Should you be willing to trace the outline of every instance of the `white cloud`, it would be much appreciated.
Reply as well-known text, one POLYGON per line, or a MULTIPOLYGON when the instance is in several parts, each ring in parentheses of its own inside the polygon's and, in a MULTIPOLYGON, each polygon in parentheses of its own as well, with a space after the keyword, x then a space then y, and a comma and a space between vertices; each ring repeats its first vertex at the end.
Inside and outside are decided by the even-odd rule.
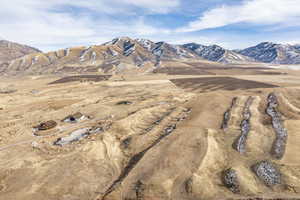
POLYGON ((165 13, 166 13, 179 6, 180 4, 180 0, 117 0, 117 1, 125 3, 139 7, 145 8, 151 10, 152 12, 165 13))
POLYGON ((118 13, 123 12, 123 14, 129 14, 134 10, 138 9, 142 9, 147 12, 156 13, 167 13, 178 7, 180 4, 180 0, 75 0, 54 0, 57 4, 78 6, 81 7, 99 11, 107 13, 118 13))
POLYGON ((250 23, 262 25, 287 24, 291 26, 299 24, 300 16, 300 4, 299 0, 245 0, 239 5, 231 5, 233 6, 224 5, 207 11, 203 13, 201 17, 196 20, 189 23, 188 26, 178 29, 178 32, 188 32, 220 27, 232 24, 239 23, 250 23))
POLYGON ((154 0, 150 1, 146 0, 70 0, 10 0, 1 2, 0 11, 0 26, 1 28, 0 37, 17 42, 34 46, 45 51, 68 47, 72 46, 96 44, 105 42, 115 37, 126 35, 134 37, 140 35, 145 36, 153 34, 169 32, 166 30, 153 27, 145 23, 144 19, 134 12, 141 12, 141 8, 145 12, 167 12, 179 5, 179 0, 168 0, 162 1, 154 0), (119 20, 115 19, 116 14, 118 16, 135 15, 129 19, 119 20), (73 12, 65 8, 67 6, 76 7, 73 12), (79 11, 78 8, 87 10, 79 11), (93 15, 102 15, 97 17, 93 15))

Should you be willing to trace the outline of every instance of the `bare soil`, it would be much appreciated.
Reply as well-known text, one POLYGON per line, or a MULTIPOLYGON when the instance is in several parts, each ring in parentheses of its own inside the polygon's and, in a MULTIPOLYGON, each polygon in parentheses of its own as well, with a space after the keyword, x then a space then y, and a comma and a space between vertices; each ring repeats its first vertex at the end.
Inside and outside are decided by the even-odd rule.
POLYGON ((279 86, 275 85, 274 85, 261 82, 246 80, 236 78, 228 77, 205 77, 203 78, 197 78, 175 79, 171 79, 171 80, 175 85, 184 89, 189 89, 192 91, 202 91, 200 92, 207 91, 227 90, 231 91, 236 90, 244 90, 262 88, 275 88, 279 86))
POLYGON ((212 75, 177 75, 155 74, 135 76, 125 74, 121 81, 114 81, 114 77, 108 79, 102 76, 82 76, 70 77, 57 81, 61 77, 53 76, 37 76, 0 79, 0 87, 5 88, 12 84, 16 92, 8 94, 0 94, 0 183, 0 199, 7 200, 118 200, 123 199, 156 200, 160 199, 185 200, 272 199, 300 199, 300 170, 299 149, 300 139, 299 135, 300 125, 300 78, 289 71, 289 75, 238 75, 231 71, 231 75, 222 76, 212 75), (272 91, 278 96, 279 106, 278 110, 281 114, 288 134, 285 154, 282 159, 273 159, 271 151, 276 135, 265 111, 267 104, 267 97, 272 91), (270 188, 252 171, 251 166, 265 160, 271 161, 281 174, 282 182, 270 188), (250 96, 254 98, 248 109, 251 113, 250 128, 245 145, 245 153, 240 153, 231 147, 241 133, 240 125, 243 118, 243 109, 250 96), (60 138, 66 138, 76 131, 85 129, 94 130, 96 126, 101 131, 85 135, 81 139, 62 146, 53 145, 60 138), (234 169, 239 185, 239 193, 234 193, 224 184, 222 173, 228 169, 234 169), (58 125, 40 134, 34 134, 33 126, 51 120, 55 121, 58 125), (88 118, 71 123, 62 120, 67 117, 79 112, 88 118), (226 124, 226 130, 221 129, 224 114, 230 107, 230 115, 226 124), (60 84, 48 84, 55 81, 60 84))
POLYGON ((78 75, 74 76, 70 76, 64 77, 55 81, 54 81, 48 84, 58 84, 70 82, 74 82, 78 81, 85 82, 89 81, 96 82, 107 80, 112 76, 109 75, 78 75))

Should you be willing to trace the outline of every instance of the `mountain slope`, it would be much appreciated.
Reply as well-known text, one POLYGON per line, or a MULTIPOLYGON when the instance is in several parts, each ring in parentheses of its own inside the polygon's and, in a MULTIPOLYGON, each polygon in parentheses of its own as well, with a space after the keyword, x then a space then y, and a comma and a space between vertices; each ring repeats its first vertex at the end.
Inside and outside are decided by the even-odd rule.
POLYGON ((238 63, 251 62, 254 60, 250 58, 242 55, 236 52, 225 49, 217 45, 215 45, 207 46, 194 43, 187 43, 189 44, 184 44, 183 47, 190 50, 194 52, 199 56, 205 59, 212 61, 224 63, 238 63))
POLYGON ((128 38, 118 38, 102 45, 97 45, 86 47, 82 46, 69 48, 46 53, 36 53, 30 54, 12 61, 7 68, 1 71, 7 72, 15 72, 13 73, 23 72, 26 74, 36 74, 68 72, 93 72, 102 71, 104 72, 121 70, 123 68, 137 67, 147 65, 148 62, 155 61, 155 57, 150 55, 146 50, 135 41, 128 38))
POLYGON ((0 40, 0 63, 4 63, 23 56, 29 54, 33 53, 40 52, 38 49, 24 45, 19 44, 4 40, 0 40))
POLYGON ((247 48, 238 52, 243 55, 248 56, 260 62, 279 64, 300 64, 300 46, 298 45, 294 45, 296 46, 286 44, 286 45, 282 44, 278 44, 269 42, 264 42, 255 46, 247 48))
POLYGON ((165 42, 159 42, 155 43, 149 40, 143 39, 137 39, 136 41, 146 49, 152 53, 156 58, 156 65, 158 65, 161 60, 165 60, 184 59, 199 59, 199 56, 193 52, 179 45, 172 45, 165 42))
POLYGON ((100 45, 96 45, 88 47, 76 47, 45 53, 38 52, 21 57, 10 62, 10 64, 2 68, 0 72, 18 74, 18 73, 33 74, 58 73, 65 72, 72 72, 76 73, 87 72, 91 72, 116 73, 124 71, 148 71, 156 67, 162 63, 160 61, 182 59, 199 59, 201 58, 194 53, 178 45, 171 45, 164 42, 155 43, 149 40, 139 39, 134 40, 127 37, 121 37, 100 45))

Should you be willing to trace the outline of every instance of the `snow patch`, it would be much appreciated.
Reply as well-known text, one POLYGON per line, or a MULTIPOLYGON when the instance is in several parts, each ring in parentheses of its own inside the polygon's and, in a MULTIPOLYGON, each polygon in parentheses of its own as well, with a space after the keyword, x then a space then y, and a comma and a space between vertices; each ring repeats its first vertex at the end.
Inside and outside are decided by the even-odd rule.
POLYGON ((32 64, 30 65, 33 65, 37 63, 39 59, 38 56, 36 56, 32 58, 32 64))
POLYGON ((90 48, 91 50, 91 47, 87 47, 89 48, 85 48, 82 52, 81 50, 80 57, 80 62, 82 62, 86 61, 86 58, 84 58, 88 55, 90 48))
POLYGON ((150 40, 144 39, 137 39, 136 41, 142 46, 149 51, 151 51, 152 47, 152 42, 150 40))

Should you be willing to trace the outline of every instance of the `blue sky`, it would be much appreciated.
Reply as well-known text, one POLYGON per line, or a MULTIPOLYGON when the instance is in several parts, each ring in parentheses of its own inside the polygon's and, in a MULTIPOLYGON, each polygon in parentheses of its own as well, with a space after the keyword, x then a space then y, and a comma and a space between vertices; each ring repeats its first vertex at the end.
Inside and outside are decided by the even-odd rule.
POLYGON ((176 44, 181 44, 189 42, 195 42, 203 44, 217 44, 226 48, 235 49, 248 47, 263 41, 271 41, 281 43, 300 43, 300 0, 172 0, 46 0, 5 0, 0 6, 0 38, 34 46, 44 51, 49 51, 68 47, 103 43, 116 37, 127 36, 134 38, 146 38, 155 41, 164 41, 176 44))

